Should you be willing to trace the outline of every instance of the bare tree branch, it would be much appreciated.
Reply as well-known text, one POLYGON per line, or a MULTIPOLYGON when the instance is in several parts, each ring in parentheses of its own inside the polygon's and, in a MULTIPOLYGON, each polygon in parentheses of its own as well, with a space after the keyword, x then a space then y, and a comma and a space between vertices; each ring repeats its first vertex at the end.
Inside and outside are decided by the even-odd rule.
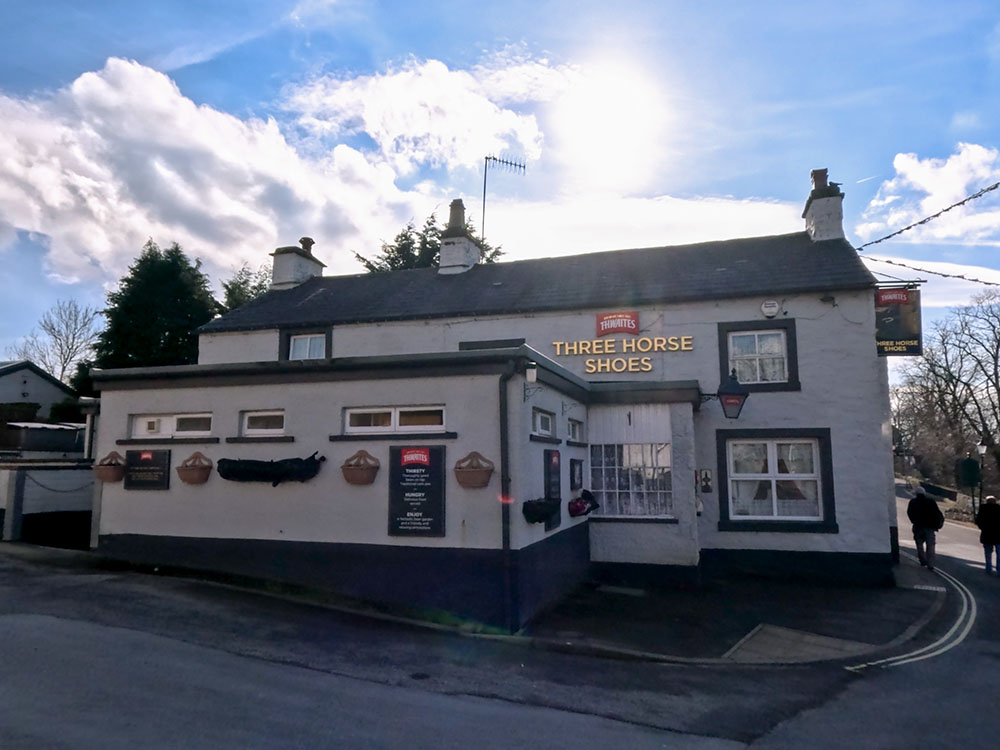
POLYGON ((96 323, 100 313, 96 309, 80 305, 74 300, 62 300, 45 312, 37 324, 40 330, 32 329, 21 341, 7 348, 8 355, 18 359, 30 360, 63 382, 68 382, 76 363, 90 355, 97 336, 96 323))

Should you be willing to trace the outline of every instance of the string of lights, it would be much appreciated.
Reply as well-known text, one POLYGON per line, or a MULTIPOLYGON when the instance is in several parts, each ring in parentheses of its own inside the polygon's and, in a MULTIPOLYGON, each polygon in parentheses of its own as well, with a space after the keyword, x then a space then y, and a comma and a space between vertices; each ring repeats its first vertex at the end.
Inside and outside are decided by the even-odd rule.
POLYGON ((1000 287, 1000 282, 993 282, 967 276, 963 274, 951 274, 919 267, 901 262, 869 255, 865 257, 873 261, 902 267, 920 272, 948 278, 953 278, 963 280, 972 283, 989 286, 996 286, 1000 287))
POLYGON ((883 237, 873 241, 863 244, 857 248, 860 251, 867 247, 880 243, 903 233, 918 226, 925 224, 939 217, 949 211, 965 204, 986 194, 987 193, 1000 188, 1000 182, 997 182, 934 214, 883 237))

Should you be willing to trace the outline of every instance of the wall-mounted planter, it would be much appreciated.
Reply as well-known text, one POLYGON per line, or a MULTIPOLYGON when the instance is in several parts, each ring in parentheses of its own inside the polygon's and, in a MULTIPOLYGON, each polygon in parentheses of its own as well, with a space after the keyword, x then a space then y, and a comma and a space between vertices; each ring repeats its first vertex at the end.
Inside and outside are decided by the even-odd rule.
POLYGON ((561 499, 539 499, 535 500, 524 501, 522 508, 522 513, 525 519, 530 523, 543 523, 547 521, 558 513, 560 508, 561 503, 561 499))
POLYGON ((211 474, 213 467, 213 462, 200 452, 196 451, 175 468, 180 480, 187 484, 204 484, 208 479, 211 474))
POLYGON ((105 483, 112 483, 122 481, 124 477, 125 465, 125 460, 117 451, 112 451, 108 455, 101 459, 92 467, 96 478, 105 483))
POLYGON ((380 466, 380 461, 363 449, 346 459, 341 467, 345 480, 351 485, 368 485, 373 483, 380 466))
POLYGON ((458 483, 464 488, 482 488, 488 485, 495 468, 495 464, 474 450, 455 463, 454 472, 458 483))

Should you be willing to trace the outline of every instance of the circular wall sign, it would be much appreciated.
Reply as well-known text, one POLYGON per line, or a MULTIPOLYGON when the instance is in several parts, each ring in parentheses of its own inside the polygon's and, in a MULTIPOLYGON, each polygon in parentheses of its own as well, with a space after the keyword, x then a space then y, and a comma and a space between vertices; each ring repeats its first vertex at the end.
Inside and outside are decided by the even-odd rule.
POLYGON ((765 300, 761 305, 761 311, 766 317, 771 318, 775 317, 780 310, 780 304, 775 300, 765 300))

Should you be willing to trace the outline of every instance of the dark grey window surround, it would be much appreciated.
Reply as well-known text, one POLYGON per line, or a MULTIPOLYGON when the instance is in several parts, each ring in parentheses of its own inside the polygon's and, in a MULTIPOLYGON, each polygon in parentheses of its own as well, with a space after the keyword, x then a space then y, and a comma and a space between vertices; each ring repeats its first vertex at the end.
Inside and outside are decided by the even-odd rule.
POLYGON ((774 319, 768 320, 741 321, 718 323, 720 382, 730 373, 729 361, 728 334, 733 333, 766 330, 783 330, 786 336, 787 382, 748 384, 743 384, 751 392, 797 391, 801 389, 798 369, 795 319, 774 319))
POLYGON ((332 329, 329 327, 312 327, 310 328, 290 328, 280 330, 280 337, 279 361, 289 361, 290 343, 291 336, 314 334, 325 334, 325 355, 324 359, 328 359, 332 357, 332 329))
POLYGON ((829 428, 782 428, 776 429, 716 430, 719 504, 719 519, 718 530, 723 531, 757 531, 803 533, 839 533, 836 515, 830 432, 829 428), (755 438, 771 440, 785 438, 810 438, 818 440, 823 516, 821 521, 790 521, 778 519, 772 520, 732 520, 729 515, 727 440, 755 438))

